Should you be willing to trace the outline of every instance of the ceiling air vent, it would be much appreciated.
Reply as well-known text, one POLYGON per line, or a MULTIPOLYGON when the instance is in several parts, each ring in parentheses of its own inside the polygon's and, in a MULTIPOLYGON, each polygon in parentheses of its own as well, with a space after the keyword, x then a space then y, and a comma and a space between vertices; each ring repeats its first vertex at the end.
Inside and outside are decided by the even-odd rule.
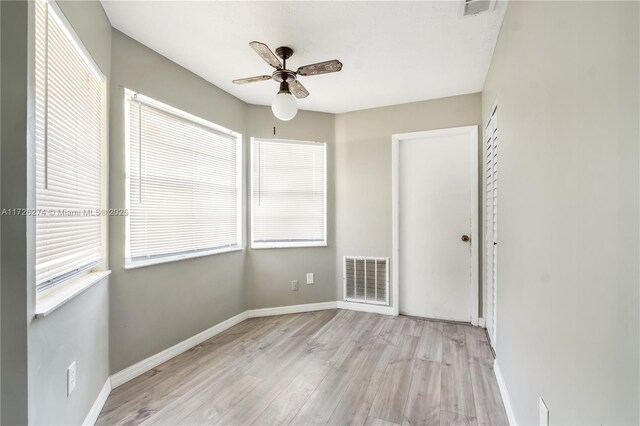
POLYGON ((465 0, 464 3, 463 16, 474 16, 479 14, 492 11, 494 9, 496 0, 465 0))

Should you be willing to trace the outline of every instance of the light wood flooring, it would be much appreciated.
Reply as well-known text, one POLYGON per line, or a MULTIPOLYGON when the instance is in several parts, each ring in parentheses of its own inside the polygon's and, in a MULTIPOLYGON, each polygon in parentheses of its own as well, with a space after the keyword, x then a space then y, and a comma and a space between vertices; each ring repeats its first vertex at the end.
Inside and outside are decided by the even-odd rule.
POLYGON ((493 370, 493 357, 483 329, 470 326, 342 310, 327 310, 307 313, 249 319, 212 338, 112 391, 98 420, 99 425, 135 425, 139 424, 184 425, 218 424, 241 425, 311 425, 318 424, 341 425, 496 425, 508 423, 493 370))

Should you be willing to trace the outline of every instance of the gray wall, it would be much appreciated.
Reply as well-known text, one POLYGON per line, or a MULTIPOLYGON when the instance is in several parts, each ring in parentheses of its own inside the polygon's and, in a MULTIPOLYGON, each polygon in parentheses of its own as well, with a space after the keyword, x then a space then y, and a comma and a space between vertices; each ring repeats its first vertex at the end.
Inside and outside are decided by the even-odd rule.
POLYGON ((48 316, 33 320, 29 332, 29 398, 30 424, 53 425, 64 425, 81 424, 92 406, 109 375, 109 340, 108 336, 109 306, 108 302, 109 294, 108 280, 104 279, 48 316), (76 364, 76 387, 73 393, 67 397, 66 369, 74 360, 76 364))
MULTIPOLYGON (((238 251, 128 270, 124 270, 125 222, 123 217, 113 217, 110 221, 110 261, 112 270, 110 296, 111 372, 114 373, 186 339, 245 310, 244 264, 246 252, 238 251)), ((245 104, 241 101, 116 30, 113 30, 112 48, 110 176, 110 207, 125 208, 124 88, 130 89, 241 133, 245 136, 245 104)))
POLYGON ((336 115, 335 157, 336 239, 337 247, 336 262, 337 295, 342 295, 342 258, 346 255, 358 255, 392 257, 391 168, 391 140, 392 134, 481 124, 481 94, 472 94, 345 113, 336 115))
MULTIPOLYGON (((29 329, 29 423, 34 424, 77 424, 83 421, 109 375, 109 336, 108 332, 109 310, 109 289, 108 278, 100 282, 47 317, 32 320, 29 329), (73 361, 77 364, 77 382, 75 391, 67 398, 66 369, 73 361)), ((109 77, 111 63, 111 27, 99 1, 60 1, 59 5, 69 22, 104 74, 109 77)), ((33 275, 29 281, 29 289, 35 288, 33 275)))
POLYGON ((483 93, 483 113, 486 118, 495 99, 498 103, 500 182, 498 220, 499 224, 497 342, 497 359, 509 392, 517 420, 521 425, 538 423, 538 396, 542 396, 548 405, 552 424, 639 424, 639 245, 639 83, 639 4, 635 2, 510 2, 483 93))
MULTIPOLYGON (((269 107, 249 105, 247 111, 248 135, 253 137, 319 141, 327 143, 327 247, 305 248, 247 249, 246 280, 246 297, 248 309, 332 301, 336 301, 335 278, 336 274, 334 261, 336 251, 335 230, 334 175, 334 114, 300 111, 291 122, 282 122, 275 119, 269 107), (314 285, 306 285, 306 272, 314 272, 314 285), (299 280, 299 291, 291 291, 290 281, 299 280), (276 136, 272 134, 276 125, 276 136)), ((249 164, 247 163, 246 174, 248 180, 250 175, 249 164)), ((250 209, 250 197, 247 197, 247 204, 250 209)))
MULTIPOLYGON (((27 1, 4 1, 0 3, 1 15, 0 31, 2 44, 0 49, 2 66, 0 89, 2 94, 0 98, 2 115, 0 168, 1 174, 0 202, 2 209, 27 207, 27 119, 29 74, 28 69, 30 8, 27 1)), ((23 216, 1 216, 2 233, 0 237, 2 268, 0 272, 1 294, 1 372, 0 402, 2 406, 1 424, 23 424, 27 422, 28 411, 27 344, 28 317, 27 260, 27 219, 23 216)))

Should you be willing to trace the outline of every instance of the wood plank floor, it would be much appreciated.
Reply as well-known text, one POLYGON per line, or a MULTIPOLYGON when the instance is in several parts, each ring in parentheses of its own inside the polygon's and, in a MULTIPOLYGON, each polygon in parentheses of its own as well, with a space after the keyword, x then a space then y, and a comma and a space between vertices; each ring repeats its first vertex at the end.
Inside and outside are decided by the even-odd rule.
POLYGON ((342 310, 327 310, 307 313, 249 319, 212 338, 112 391, 97 421, 99 425, 205 425, 217 424, 240 425, 312 425, 319 424, 342 425, 499 425, 508 423, 493 370, 493 358, 483 329, 470 326, 342 310))

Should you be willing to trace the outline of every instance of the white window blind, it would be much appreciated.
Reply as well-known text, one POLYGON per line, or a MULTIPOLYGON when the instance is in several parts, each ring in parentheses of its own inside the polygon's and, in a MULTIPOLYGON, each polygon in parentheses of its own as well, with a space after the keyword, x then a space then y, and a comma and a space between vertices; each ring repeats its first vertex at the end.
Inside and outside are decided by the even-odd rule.
POLYGON ((128 192, 127 247, 126 264, 132 266, 204 255, 239 248, 241 244, 241 151, 240 135, 196 117, 140 95, 129 93, 126 99, 128 136, 128 192))
POLYGON ((293 247, 326 245, 326 143, 252 139, 252 247, 293 247))
POLYGON ((99 211, 105 207, 103 171, 106 117, 106 86, 105 79, 75 35, 55 4, 37 0, 35 4, 35 67, 36 175, 36 282, 38 291, 104 262, 105 233, 105 217, 99 211))

